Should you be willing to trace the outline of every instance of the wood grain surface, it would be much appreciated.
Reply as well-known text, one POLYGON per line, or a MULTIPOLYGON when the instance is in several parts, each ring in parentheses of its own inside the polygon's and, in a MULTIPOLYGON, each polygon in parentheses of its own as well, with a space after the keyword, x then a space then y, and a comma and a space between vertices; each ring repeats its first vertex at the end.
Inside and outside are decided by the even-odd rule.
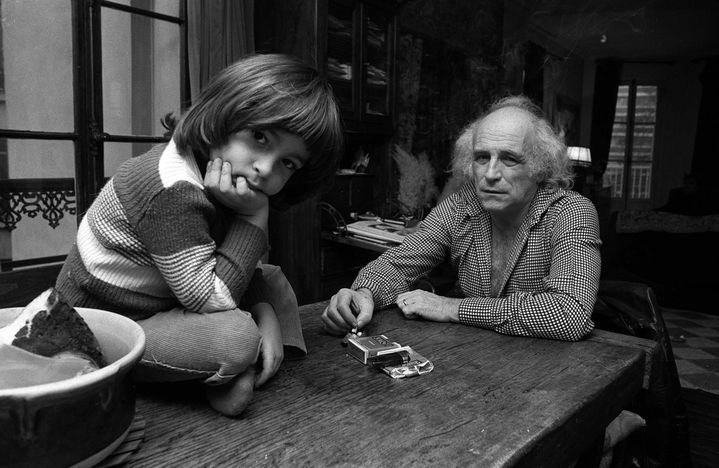
POLYGON ((276 376, 255 394, 253 401, 238 420, 216 414, 203 399, 198 385, 140 386, 137 409, 146 421, 144 441, 128 464, 134 467, 195 466, 563 466, 577 458, 642 387, 647 353, 654 352, 653 342, 601 332, 577 343, 507 336, 467 326, 404 319, 397 309, 377 312, 369 333, 383 334, 403 345, 408 345, 434 363, 434 372, 418 377, 397 380, 363 365, 347 355, 338 338, 324 332, 319 318, 326 302, 303 306, 301 312, 308 354, 304 359, 285 362, 276 376))

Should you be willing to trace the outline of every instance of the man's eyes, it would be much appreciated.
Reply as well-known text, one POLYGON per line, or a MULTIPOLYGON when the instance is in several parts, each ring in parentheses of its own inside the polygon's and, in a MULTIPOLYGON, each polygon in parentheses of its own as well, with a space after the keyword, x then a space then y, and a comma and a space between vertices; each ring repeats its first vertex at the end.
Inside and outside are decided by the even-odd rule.
POLYGON ((475 152, 474 155, 474 161, 481 164, 487 163, 491 159, 489 153, 479 152, 475 152))
MULTIPOLYGON (((509 167, 515 166, 523 162, 521 157, 513 153, 499 153, 498 158, 503 165, 509 167)), ((474 152, 474 162, 478 163, 483 165, 488 163, 491 159, 490 153, 486 152, 474 152)))
POLYGON ((504 165, 510 167, 515 166, 521 163, 521 161, 514 157, 510 156, 502 156, 501 159, 504 165))

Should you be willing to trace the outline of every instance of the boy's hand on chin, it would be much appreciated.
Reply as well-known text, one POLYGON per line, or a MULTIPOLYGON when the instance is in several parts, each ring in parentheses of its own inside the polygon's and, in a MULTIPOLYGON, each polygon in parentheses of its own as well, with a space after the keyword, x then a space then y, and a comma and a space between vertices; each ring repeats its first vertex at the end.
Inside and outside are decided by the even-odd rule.
POLYGON ((209 162, 204 180, 204 186, 217 201, 234 212, 241 218, 265 230, 269 211, 269 198, 265 193, 251 188, 244 177, 237 177, 234 183, 231 172, 231 164, 218 158, 209 162))
POLYGON ((237 201, 236 206, 228 206, 232 209, 239 215, 252 215, 268 207, 269 203, 269 198, 264 192, 251 188, 246 179, 240 176, 236 180, 234 184, 234 195, 231 201, 237 201))

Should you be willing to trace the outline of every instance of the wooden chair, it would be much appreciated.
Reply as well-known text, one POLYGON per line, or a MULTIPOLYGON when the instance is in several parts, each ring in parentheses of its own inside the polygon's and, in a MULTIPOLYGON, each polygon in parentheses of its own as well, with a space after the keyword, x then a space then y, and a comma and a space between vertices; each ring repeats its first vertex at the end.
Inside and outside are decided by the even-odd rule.
MULTIPOLYGON (((642 283, 602 280, 592 317, 597 328, 653 340, 659 342, 661 351, 657 359, 653 361, 648 388, 643 390, 628 409, 643 417, 647 424, 642 434, 627 440, 624 445, 614 450, 618 458, 641 457, 645 459, 641 466, 663 466, 682 467, 691 466, 687 412, 681 397, 681 387, 669 335, 666 328, 660 307, 651 287, 642 283)), ((620 463, 611 466, 625 466, 620 463)))

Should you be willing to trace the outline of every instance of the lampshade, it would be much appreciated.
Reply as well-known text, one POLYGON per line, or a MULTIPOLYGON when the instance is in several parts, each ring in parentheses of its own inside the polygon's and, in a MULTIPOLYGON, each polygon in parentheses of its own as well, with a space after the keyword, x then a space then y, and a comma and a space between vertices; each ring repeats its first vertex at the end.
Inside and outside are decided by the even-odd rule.
POLYGON ((586 147, 570 146, 567 149, 567 153, 569 158, 573 163, 578 165, 587 166, 591 164, 591 153, 589 148, 586 147))

